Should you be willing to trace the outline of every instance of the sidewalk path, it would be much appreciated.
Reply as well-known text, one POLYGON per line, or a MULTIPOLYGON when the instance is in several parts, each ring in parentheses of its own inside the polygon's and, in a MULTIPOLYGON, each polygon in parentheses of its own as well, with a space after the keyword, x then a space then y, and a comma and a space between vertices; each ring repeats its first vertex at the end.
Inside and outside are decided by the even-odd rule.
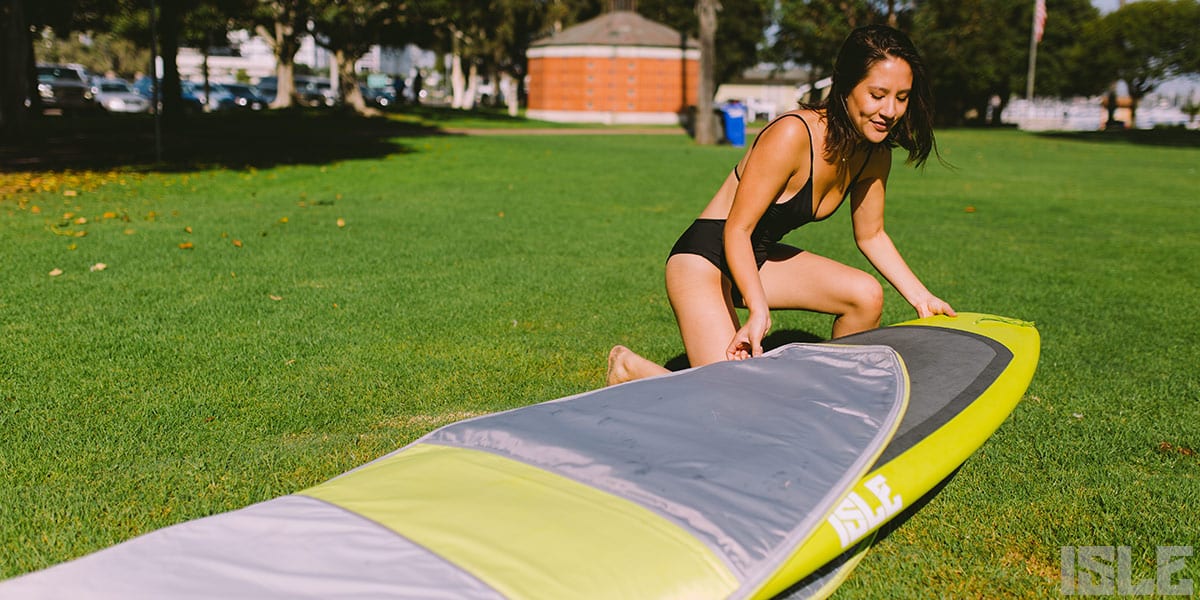
POLYGON ((683 135, 687 133, 684 129, 675 127, 607 127, 585 128, 568 127, 558 128, 554 127, 544 128, 469 128, 452 127, 442 129, 447 133, 457 135, 499 136, 512 135, 683 135))

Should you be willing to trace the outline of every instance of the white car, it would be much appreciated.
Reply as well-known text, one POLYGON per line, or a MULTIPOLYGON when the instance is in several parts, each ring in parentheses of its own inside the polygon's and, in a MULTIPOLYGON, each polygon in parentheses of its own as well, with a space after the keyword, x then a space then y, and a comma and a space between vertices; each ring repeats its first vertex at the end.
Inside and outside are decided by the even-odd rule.
POLYGON ((138 113, 149 112, 151 107, 148 99, 138 94, 128 82, 120 79, 101 79, 94 82, 92 89, 96 104, 108 113, 138 113))

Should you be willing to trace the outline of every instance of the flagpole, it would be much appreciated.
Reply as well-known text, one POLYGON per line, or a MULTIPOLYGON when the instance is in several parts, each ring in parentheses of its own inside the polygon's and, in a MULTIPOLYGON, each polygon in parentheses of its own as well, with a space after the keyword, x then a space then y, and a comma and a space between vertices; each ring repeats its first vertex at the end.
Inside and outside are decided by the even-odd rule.
POLYGON ((1036 68, 1037 47, 1041 36, 1039 31, 1043 25, 1043 21, 1045 13, 1044 0, 1035 0, 1035 4, 1031 20, 1030 50, 1027 77, 1026 99, 1031 102, 1033 98, 1036 68))
POLYGON ((1027 77, 1026 99, 1032 102, 1034 90, 1034 84, 1036 69, 1037 41, 1036 36, 1037 23, 1038 15, 1037 17, 1036 0, 1031 22, 1030 49, 1027 77))

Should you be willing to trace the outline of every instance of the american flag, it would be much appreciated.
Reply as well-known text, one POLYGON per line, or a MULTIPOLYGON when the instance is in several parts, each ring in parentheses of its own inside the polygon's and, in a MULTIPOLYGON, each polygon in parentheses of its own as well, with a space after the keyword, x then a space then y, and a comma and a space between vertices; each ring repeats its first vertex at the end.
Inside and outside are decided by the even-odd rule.
POLYGON ((1034 35, 1037 42, 1042 40, 1044 32, 1044 27, 1047 15, 1045 0, 1036 0, 1034 18, 1034 35))

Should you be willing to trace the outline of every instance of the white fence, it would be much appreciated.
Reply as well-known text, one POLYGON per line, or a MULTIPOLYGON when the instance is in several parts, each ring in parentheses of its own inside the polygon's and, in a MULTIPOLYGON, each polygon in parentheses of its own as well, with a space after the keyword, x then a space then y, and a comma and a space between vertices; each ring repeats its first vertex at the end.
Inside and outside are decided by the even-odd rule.
MULTIPOLYGON (((1049 99, 1036 99, 1031 102, 1024 99, 1012 99, 1001 115, 1002 122, 1017 125, 1021 130, 1042 131, 1052 130, 1073 131, 1089 131, 1103 129, 1108 117, 1108 111, 1102 106, 1100 97, 1068 101, 1049 99)), ((1134 127, 1141 129, 1150 129, 1160 126, 1185 126, 1195 130, 1200 124, 1200 119, 1193 120, 1179 108, 1162 99, 1151 96, 1146 99, 1137 108, 1134 127)), ((1115 117, 1129 125, 1129 110, 1125 108, 1117 111, 1115 117)))

